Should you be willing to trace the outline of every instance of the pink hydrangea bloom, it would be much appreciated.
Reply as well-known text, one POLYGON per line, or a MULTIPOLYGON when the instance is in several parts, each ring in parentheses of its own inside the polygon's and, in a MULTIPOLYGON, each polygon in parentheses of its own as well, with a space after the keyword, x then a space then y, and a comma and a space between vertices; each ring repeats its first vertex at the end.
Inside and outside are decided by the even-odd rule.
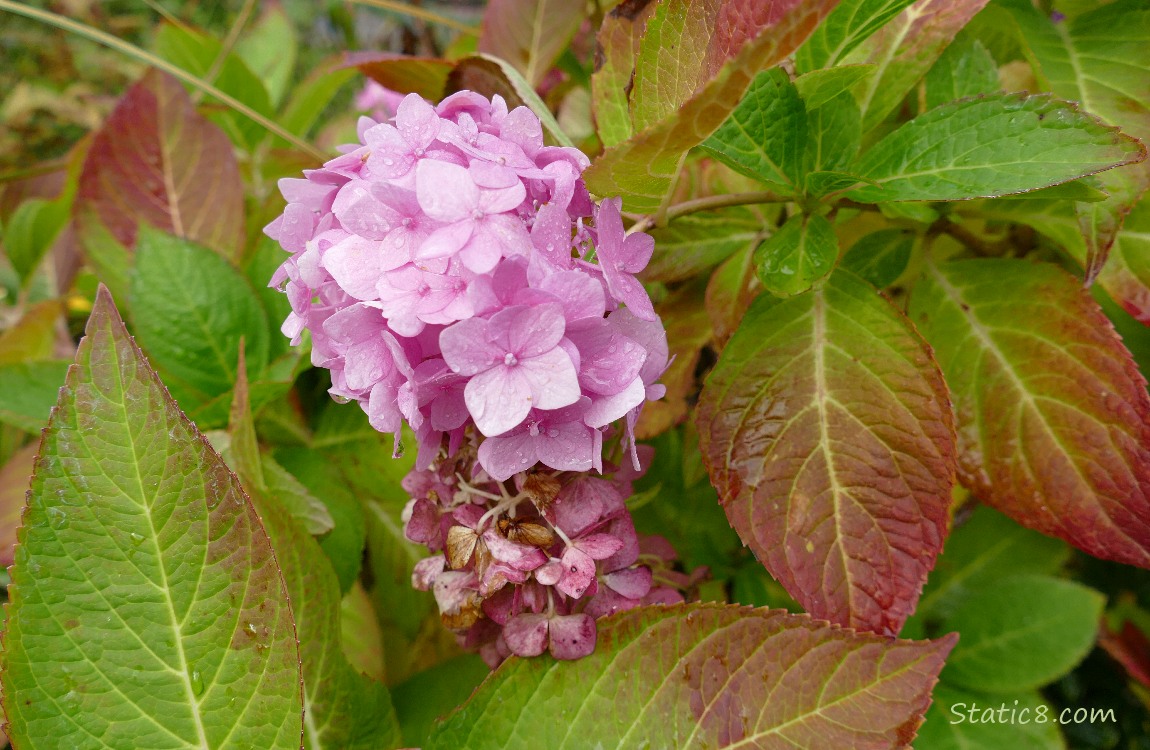
POLYGON ((504 100, 460 91, 436 105, 370 85, 359 102, 381 116, 359 120, 359 139, 320 168, 279 183, 288 206, 264 231, 290 254, 271 281, 287 294, 293 310, 281 328, 297 344, 310 331, 313 364, 330 370, 332 396, 358 402, 375 428, 397 436, 407 422, 419 442, 417 469, 404 483, 414 500, 405 515, 407 535, 437 554, 417 566, 413 585, 433 592, 446 624, 493 662, 511 653, 526 655, 548 649, 558 658, 576 658, 595 647, 594 613, 629 606, 646 596, 643 573, 634 573, 639 543, 624 504, 628 483, 586 475, 605 472, 604 455, 631 455, 639 467, 632 429, 644 402, 663 395, 657 381, 669 361, 665 332, 637 275, 651 258, 653 239, 624 229, 618 198, 594 204, 580 176, 590 161, 578 149, 546 146, 539 117, 524 107, 509 110, 504 100))

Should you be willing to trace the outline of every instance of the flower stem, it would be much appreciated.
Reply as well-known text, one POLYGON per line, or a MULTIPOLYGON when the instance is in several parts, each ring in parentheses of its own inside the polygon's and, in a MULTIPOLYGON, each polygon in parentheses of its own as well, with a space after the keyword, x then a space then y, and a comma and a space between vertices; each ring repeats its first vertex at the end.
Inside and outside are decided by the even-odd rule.
POLYGON ((668 206, 662 213, 642 217, 630 228, 629 233, 644 231, 652 227, 663 226, 679 217, 698 212, 733 206, 788 202, 795 199, 791 196, 785 196, 769 191, 758 191, 707 196, 686 201, 668 206))

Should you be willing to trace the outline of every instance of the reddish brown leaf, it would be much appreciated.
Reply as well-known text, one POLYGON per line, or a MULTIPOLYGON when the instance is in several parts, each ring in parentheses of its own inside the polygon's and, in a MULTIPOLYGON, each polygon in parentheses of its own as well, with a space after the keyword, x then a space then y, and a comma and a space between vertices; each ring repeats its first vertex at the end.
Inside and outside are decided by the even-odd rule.
POLYGON ((538 86, 557 58, 566 47, 585 18, 586 3, 567 0, 489 0, 484 16, 478 48, 479 52, 502 58, 518 69, 531 86, 538 86))
POLYGON ((21 523, 21 516, 30 482, 39 443, 32 442, 22 448, 10 457, 0 470, 0 565, 7 567, 14 562, 13 555, 18 529, 21 523))
POLYGON ((928 349, 905 317, 863 280, 840 270, 821 289, 783 301, 763 296, 756 300, 704 385, 697 416, 702 455, 733 527, 773 575, 814 616, 886 634, 896 633, 913 609, 946 534, 949 502, 954 478, 955 438, 946 387, 928 349))
POLYGON ((912 297, 911 314, 934 347, 954 396, 959 432, 959 477, 976 495, 1024 525, 1065 540, 1094 556, 1150 568, 1150 401, 1145 380, 1100 308, 1073 277, 1051 264, 1001 259, 983 259, 931 266, 912 297))
POLYGON ((421 58, 389 53, 349 53, 346 58, 349 65, 353 65, 366 75, 386 87, 404 94, 416 93, 432 101, 437 101, 443 97, 448 77, 454 67, 452 63, 446 60, 435 58, 421 58))
POLYGON ((244 240, 243 187, 231 144, 223 131, 197 113, 184 88, 172 77, 152 69, 124 95, 103 127, 96 133, 83 165, 74 211, 83 228, 98 220, 124 247, 133 248, 140 221, 212 248, 229 257, 236 257, 244 240))
POLYGON ((953 634, 934 641, 891 640, 868 633, 857 633, 782 611, 713 604, 642 607, 600 620, 596 651, 586 658, 565 662, 546 657, 509 659, 452 715, 436 726, 424 747, 430 750, 465 748, 477 750, 535 747, 562 750, 590 747, 717 748, 907 750, 930 702, 930 692, 957 636, 953 634))
POLYGON ((1130 677, 1145 687, 1150 688, 1150 640, 1132 621, 1126 620, 1119 631, 1110 630, 1104 620, 1097 644, 1123 667, 1130 677))

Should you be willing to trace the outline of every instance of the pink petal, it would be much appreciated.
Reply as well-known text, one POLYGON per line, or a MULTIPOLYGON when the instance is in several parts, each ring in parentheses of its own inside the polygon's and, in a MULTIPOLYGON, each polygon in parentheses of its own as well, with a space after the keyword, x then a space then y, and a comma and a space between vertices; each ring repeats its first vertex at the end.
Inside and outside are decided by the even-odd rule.
POLYGON ((574 615, 553 617, 550 623, 550 654, 557 659, 566 660, 578 659, 589 655, 594 651, 596 642, 596 627, 594 619, 585 613, 574 615))
POLYGON ((577 547, 568 546, 560 559, 563 566, 563 575, 555 588, 564 594, 573 598, 580 598, 590 585, 596 574, 596 566, 592 557, 577 547))
POLYGON ((439 228, 426 237, 415 250, 414 257, 420 260, 451 257, 468 245, 476 228, 476 222, 466 218, 455 223, 439 228))
POLYGON ((377 298, 377 286, 384 271, 383 257, 379 241, 352 235, 327 250, 323 257, 323 263, 325 268, 340 287, 349 295, 359 300, 372 300, 377 298))
POLYGON ((646 394, 641 378, 636 377, 624 390, 617 394, 593 398, 591 405, 584 414, 584 422, 591 427, 603 427, 621 418, 644 401, 646 394))
POLYGON ((533 306, 516 306, 507 308, 492 316, 489 323, 489 334, 491 341, 520 360, 536 357, 553 350, 563 336, 565 327, 565 323, 560 306, 552 303, 533 306))
POLYGON ((649 567, 639 566, 613 572, 606 575, 604 581, 609 588, 628 598, 637 600, 647 595, 651 588, 653 576, 649 567))
POLYGON ((438 576, 445 571, 446 558, 441 554, 419 560, 415 565, 412 574, 412 586, 418 590, 425 591, 431 588, 438 576))
POLYGON ((470 318, 456 323, 443 330, 439 336, 439 345, 444 359, 453 372, 466 376, 471 376, 489 369, 502 360, 504 352, 490 342, 488 332, 489 322, 479 318, 470 318))
POLYGON ((599 618, 622 611, 628 610, 640 605, 640 600, 627 598, 607 587, 602 587, 595 595, 584 609, 584 613, 595 618, 599 618))
POLYGON ((653 237, 647 234, 640 232, 627 235, 623 243, 622 254, 623 270, 633 274, 638 273, 646 267, 650 260, 654 251, 655 241, 653 237))
POLYGON ((513 210, 521 204, 526 196, 526 190, 521 182, 517 181, 513 185, 503 188, 481 188, 478 200, 478 209, 485 214, 497 214, 513 210))
POLYGON ((435 139, 439 129, 440 119, 430 104, 417 94, 409 94, 400 104, 396 112, 396 126, 410 145, 415 148, 427 149, 435 139))
POLYGON ((521 373, 524 382, 529 390, 529 397, 536 408, 547 410, 561 408, 575 403, 579 400, 581 393, 577 375, 570 357, 558 346, 550 351, 537 356, 521 360, 515 370, 521 373))
POLYGON ((479 191, 466 169, 458 165, 438 160, 425 159, 420 161, 416 167, 416 192, 419 203, 424 212, 434 219, 445 222, 455 222, 471 216, 479 205, 479 191))
POLYGON ((535 450, 536 443, 526 431, 515 431, 509 434, 487 438, 480 445, 478 451, 478 460, 486 472, 498 481, 504 481, 519 472, 529 470, 537 461, 535 450))
POLYGON ((487 371, 474 375, 465 387, 465 401, 478 429, 485 436, 500 435, 519 425, 532 409, 532 389, 522 366, 510 367, 499 364, 487 371))
POLYGON ((483 540, 494 558, 518 570, 525 571, 535 570, 547 561, 547 557, 542 551, 535 547, 511 541, 495 530, 489 530, 482 535, 483 540))
POLYGON ((568 325, 566 336, 578 347, 581 357, 579 379, 584 388, 592 392, 605 395, 612 395, 620 392, 638 377, 647 354, 641 344, 620 333, 601 318, 587 318, 568 325))
POLYGON ((538 459, 548 467, 562 471, 576 471, 583 472, 590 471, 594 462, 593 452, 595 446, 591 429, 578 422, 570 422, 547 427, 545 433, 541 433, 535 440, 538 459))
POLYGON ((504 627, 503 636, 508 646, 514 654, 524 657, 537 656, 545 650, 548 640, 549 623, 546 615, 528 614, 521 614, 510 619, 504 627))
POLYGON ((562 561, 553 558, 552 560, 535 570, 535 577, 538 582, 546 586, 552 586, 558 582, 562 576, 563 570, 562 561))
POLYGON ((599 533, 581 537, 571 543, 593 559, 598 560, 607 559, 624 547, 623 541, 609 534, 599 533))

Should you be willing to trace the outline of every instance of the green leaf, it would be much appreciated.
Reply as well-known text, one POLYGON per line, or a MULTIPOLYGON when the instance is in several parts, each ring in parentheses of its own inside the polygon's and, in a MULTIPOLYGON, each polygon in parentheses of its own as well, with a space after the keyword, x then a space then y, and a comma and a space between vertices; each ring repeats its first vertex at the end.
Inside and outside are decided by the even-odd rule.
POLYGON ((281 6, 269 4, 263 8, 261 16, 252 27, 246 30, 236 46, 236 52, 248 69, 260 79, 273 106, 278 106, 283 100, 291 83, 298 53, 299 42, 295 26, 281 6))
POLYGON ((862 155, 853 170, 878 184, 853 190, 850 197, 867 202, 919 200, 959 200, 977 197, 991 197, 1037 189, 1144 159, 1146 149, 1136 140, 1079 111, 1075 105, 1045 96, 998 95, 959 101, 937 107, 898 128, 862 155))
POLYGON ((927 72, 959 31, 986 5, 987 0, 918 0, 864 42, 845 58, 848 63, 873 63, 879 69, 858 92, 860 108, 863 114, 863 132, 870 131, 896 109, 927 72))
POLYGON ((857 155, 861 140, 860 123, 861 116, 856 102, 850 92, 845 92, 809 110, 807 118, 809 133, 806 138, 804 160, 807 176, 805 187, 808 193, 818 194, 850 188, 865 180, 852 172, 845 174, 857 155))
POLYGON ((1099 283, 1132 315, 1144 324, 1150 325, 1150 200, 1144 200, 1138 203, 1127 217, 1122 228, 1117 235, 1107 263, 1098 276, 1099 283))
POLYGON ((531 88, 539 86, 584 20, 586 4, 565 0, 490 0, 485 8, 478 48, 478 52, 504 59, 516 68, 531 88))
POLYGON ((945 622, 945 628, 959 631, 960 641, 949 658, 944 675, 946 683, 975 690, 1013 695, 1045 685, 1070 671, 1093 647, 1105 600, 1100 592, 1070 581, 1041 575, 1018 575, 999 580, 994 586, 982 588, 962 600, 945 622))
MULTIPOLYGON (((155 51, 161 57, 203 79, 217 65, 216 60, 224 52, 222 42, 208 35, 199 33, 186 26, 179 26, 164 22, 157 30, 155 40, 155 51)), ((260 114, 274 119, 274 110, 264 84, 248 67, 239 54, 230 53, 225 56, 213 82, 218 89, 247 105, 260 114)), ((264 139, 267 133, 263 126, 242 114, 227 108, 210 114, 208 118, 213 120, 232 136, 233 141, 250 151, 264 139)), ((294 52, 293 37, 278 39, 278 51, 281 58, 289 59, 294 52)))
POLYGON ((64 384, 69 362, 50 360, 44 361, 13 363, 0 365, 0 422, 10 424, 28 432, 37 433, 46 425, 52 406, 56 403, 59 390, 64 384))
POLYGON ((361 502, 346 486, 346 481, 334 460, 314 450, 293 447, 278 449, 275 453, 276 459, 284 465, 298 481, 323 501, 334 523, 334 528, 319 541, 321 547, 328 556, 339 579, 341 591, 348 591, 360 573, 366 538, 365 514, 361 502))
POLYGON ((701 454, 733 527, 766 567, 811 614, 846 626, 896 633, 913 608, 946 533, 954 469, 954 432, 945 383, 927 348, 907 319, 869 285, 848 272, 838 271, 821 289, 783 301, 762 294, 753 305, 704 384, 697 412, 701 454))
POLYGON ((62 307, 60 300, 46 300, 26 306, 22 316, 0 333, 0 365, 47 360, 51 358, 56 349, 57 327, 61 319, 62 307))
MULTIPOLYGON (((305 136, 311 131, 328 106, 350 81, 357 78, 356 70, 337 66, 343 63, 329 60, 318 67, 291 91, 281 119, 281 125, 294 134, 305 136)), ((272 142, 278 148, 286 147, 286 141, 277 138, 272 142)))
POLYGON ((1013 694, 1009 696, 988 696, 951 687, 944 683, 935 688, 931 707, 926 716, 926 723, 917 731, 916 746, 931 750, 1065 750, 1066 745, 1056 722, 1056 711, 1036 692, 1013 694))
POLYGON ((794 79, 794 84, 808 109, 814 109, 849 90, 875 73, 875 65, 858 64, 860 65, 846 65, 811 71, 794 79))
POLYGON ((1053 574, 1068 560, 1070 551, 1064 543, 1021 526, 989 507, 979 506, 965 523, 953 530, 920 599, 917 613, 934 617, 947 617, 965 599, 981 591, 993 589, 1001 580, 1016 574, 1053 574))
POLYGON ((796 65, 800 71, 806 72, 821 68, 833 68, 860 44, 903 11, 914 0, 842 0, 798 51, 795 57, 796 65))
POLYGON ((282 577, 264 528, 235 478, 173 402, 126 331, 106 289, 101 289, 57 408, 42 443, 13 566, 2 676, 5 710, 12 739, 21 747, 299 748, 301 733, 301 680, 295 626, 282 577))
POLYGON ((613 146, 631 137, 633 130, 628 102, 639 39, 644 29, 646 17, 657 7, 657 3, 644 3, 640 9, 633 2, 615 6, 604 18, 596 38, 598 49, 602 50, 602 56, 591 79, 593 112, 600 140, 607 147, 613 146))
POLYGON ((982 94, 997 93, 1000 89, 997 64, 985 46, 971 35, 961 34, 943 53, 927 74, 925 80, 926 106, 928 110, 949 102, 982 94))
POLYGON ((115 109, 93 137, 83 165, 74 209, 82 238, 94 223, 102 225, 124 248, 135 248, 138 225, 143 223, 212 248, 228 258, 237 258, 244 241, 243 185, 230 140, 219 128, 198 114, 183 87, 175 79, 152 69, 121 98, 115 109))
POLYGON ((894 228, 889 228, 870 233, 858 240, 844 255, 841 262, 842 267, 852 271, 880 289, 888 287, 898 279, 906 269, 910 260, 915 241, 915 233, 906 230, 894 228))
POLYGON ((702 144, 702 148, 737 171, 785 193, 796 193, 802 174, 804 149, 807 131, 806 110, 796 88, 784 71, 776 68, 759 73, 751 84, 742 100, 721 127, 702 144))
POLYGON ((927 267, 925 277, 916 284, 909 312, 935 351, 951 391, 959 426, 959 479, 981 499, 1026 526, 1063 539, 1095 556, 1150 568, 1150 399, 1143 378, 1104 314, 1073 277, 1051 264, 1005 259, 977 259, 927 267))
POLYGON ((142 227, 132 285, 132 313, 139 340, 160 371, 209 396, 221 395, 235 385, 240 338, 244 341, 249 376, 260 373, 266 364, 269 326, 264 312, 254 292, 240 273, 225 260, 205 248, 142 227))
MULTIPOLYGON (((310 532, 296 516, 296 510, 283 494, 271 489, 252 493, 253 503, 263 519, 283 573, 288 595, 294 604, 304 690, 304 746, 309 750, 375 750, 398 745, 399 729, 387 688, 381 683, 359 674, 346 659, 341 645, 342 627, 341 590, 334 570, 310 532)), ((235 392, 232 429, 233 439, 254 441, 246 381, 241 373, 235 392)))
POLYGON ((684 280, 716 265, 738 251, 758 243, 765 235, 768 225, 765 219, 756 212, 745 207, 733 207, 684 215, 672 221, 667 225, 648 231, 656 239, 654 256, 642 275, 645 280, 670 282, 684 280))
POLYGON ((402 731, 402 739, 405 746, 420 747, 425 744, 435 722, 463 703, 491 671, 478 655, 468 654, 455 657, 414 675, 393 688, 392 694, 402 731))
POLYGON ((798 615, 730 606, 696 604, 639 608, 599 620, 598 646, 592 655, 576 661, 558 661, 547 656, 507 660, 458 711, 434 729, 425 750, 546 747, 555 750, 590 746, 672 748, 742 746, 808 747, 815 736, 822 747, 904 747, 928 705, 930 688, 953 639, 924 642, 898 641, 841 630, 798 615))
POLYGON ((792 296, 810 290, 829 275, 834 268, 838 255, 838 244, 833 228, 824 216, 797 214, 790 217, 785 224, 756 250, 754 260, 759 278, 768 291, 779 296, 792 296))
POLYGON ((5 254, 22 281, 26 282, 36 270, 70 217, 71 200, 47 200, 34 198, 22 202, 4 225, 3 242, 5 254))
POLYGON ((663 0, 656 12, 664 10, 664 17, 704 15, 711 30, 707 45, 678 56, 648 54, 637 66, 634 79, 655 92, 644 100, 654 109, 643 108, 645 122, 658 110, 669 114, 602 153, 583 175, 590 190, 598 195, 621 195, 628 210, 649 212, 658 209, 670 191, 686 152, 708 138, 736 107, 754 75, 777 64, 795 49, 837 0, 781 0, 766 7, 756 0, 734 0, 697 7, 691 0, 663 0), (676 98, 686 90, 691 70, 698 74, 686 100, 676 98), (660 81, 666 81, 667 98, 659 99, 660 81))

